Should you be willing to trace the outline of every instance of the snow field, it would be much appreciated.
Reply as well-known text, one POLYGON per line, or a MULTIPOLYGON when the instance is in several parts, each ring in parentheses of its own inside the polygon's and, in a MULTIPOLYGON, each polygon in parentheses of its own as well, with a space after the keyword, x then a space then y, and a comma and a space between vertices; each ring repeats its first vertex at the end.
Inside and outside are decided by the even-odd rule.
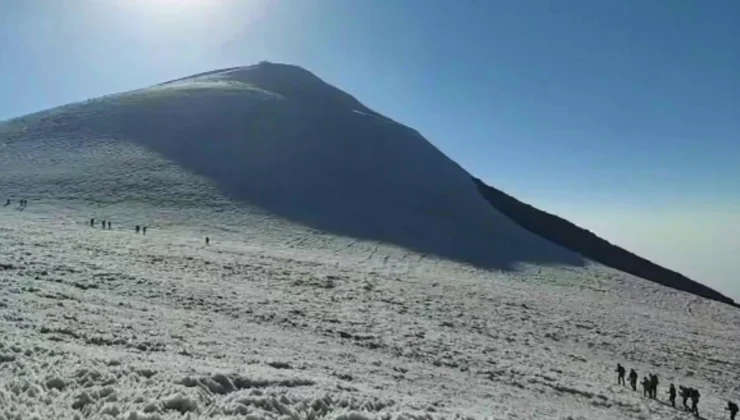
MULTIPOLYGON (((721 417, 725 399, 737 392, 738 316, 733 308, 653 285, 597 265, 577 269, 522 266, 519 272, 485 271, 376 244, 357 243, 277 223, 266 233, 237 223, 216 236, 210 248, 202 245, 201 225, 164 224, 144 237, 125 228, 111 232, 85 226, 89 209, 81 203, 30 202, 26 211, 0 210, 0 234, 3 249, 0 276, 0 419, 42 418, 139 419, 195 418, 310 419, 453 418, 672 419, 683 414, 616 385, 614 369, 617 360, 643 374, 659 373, 662 387, 673 381, 699 388, 703 395, 700 408, 707 418, 721 417), (66 217, 54 217, 56 205, 66 217)), ((127 208, 122 204, 105 207, 107 214, 124 214, 127 208)))
POLYGON ((52 109, 0 124, 0 198, 29 199, 28 208, 0 207, 0 419, 342 419, 676 419, 686 415, 616 384, 615 363, 660 375, 662 388, 672 382, 698 388, 703 393, 700 409, 707 418, 722 418, 725 399, 738 397, 740 318, 737 309, 670 289, 597 265, 524 231, 492 208, 478 193, 469 175, 414 131, 373 112, 349 96, 298 67, 267 65, 216 71, 152 87, 52 109), (87 226, 91 217, 113 221, 111 231, 87 226), (146 236, 133 234, 133 225, 149 226, 146 236))

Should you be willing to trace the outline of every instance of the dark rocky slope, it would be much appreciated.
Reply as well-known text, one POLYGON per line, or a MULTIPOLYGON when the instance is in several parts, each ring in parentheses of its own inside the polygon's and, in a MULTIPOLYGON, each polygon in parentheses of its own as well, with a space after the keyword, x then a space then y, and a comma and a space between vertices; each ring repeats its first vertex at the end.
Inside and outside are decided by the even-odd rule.
POLYGON ((585 257, 621 271, 634 275, 659 284, 707 298, 737 306, 733 300, 710 288, 673 271, 660 266, 640 257, 601 238, 593 233, 557 216, 538 209, 484 183, 479 179, 472 177, 480 192, 492 206, 513 220, 523 228, 563 247, 579 253, 585 257))

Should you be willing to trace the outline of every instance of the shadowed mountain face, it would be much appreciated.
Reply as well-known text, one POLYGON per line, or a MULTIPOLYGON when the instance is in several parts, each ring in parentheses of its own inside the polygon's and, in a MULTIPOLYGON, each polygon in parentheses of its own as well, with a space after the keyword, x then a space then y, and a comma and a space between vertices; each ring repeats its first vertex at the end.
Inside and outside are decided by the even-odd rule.
MULTIPOLYGON (((51 184, 43 189, 53 195, 60 178, 65 179, 66 195, 94 196, 96 202, 122 201, 114 192, 116 184, 131 183, 132 175, 151 180, 157 175, 145 176, 151 167, 138 163, 147 157, 123 153, 130 144, 142 146, 185 171, 207 179, 231 199, 258 207, 275 216, 333 234, 400 246, 426 255, 464 262, 481 268, 510 269, 521 263, 582 266, 585 258, 526 231, 489 205, 477 190, 468 173, 425 140, 419 133, 380 115, 362 105, 357 100, 299 67, 265 63, 254 66, 214 71, 134 91, 67 106, 13 120, 0 127, 0 138, 4 139, 6 150, 21 158, 32 155, 55 166, 53 172, 31 184, 19 169, 15 181, 27 195, 39 190, 41 182, 51 184), (98 139, 115 139, 121 152, 85 153, 98 139), (64 167, 42 155, 64 141, 69 160, 64 167), (93 177, 77 172, 93 158, 104 168, 93 177), (112 188, 94 187, 104 179, 112 188), (25 153, 24 148, 32 148, 35 153, 25 153)), ((153 188, 130 185, 126 192, 139 190, 148 194, 153 188)), ((179 184, 161 193, 187 189, 179 184)))
POLYGON ((481 194, 498 210, 529 231, 602 264, 665 286, 729 304, 734 304, 733 300, 712 289, 675 272, 662 267, 629 252, 562 218, 537 209, 512 197, 501 191, 487 185, 477 178, 473 178, 481 194))

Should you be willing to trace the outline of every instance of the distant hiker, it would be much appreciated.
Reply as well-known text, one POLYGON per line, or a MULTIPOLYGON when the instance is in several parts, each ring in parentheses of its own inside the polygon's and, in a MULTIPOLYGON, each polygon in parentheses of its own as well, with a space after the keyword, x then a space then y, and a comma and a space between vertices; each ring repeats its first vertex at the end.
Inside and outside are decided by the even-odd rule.
POLYGON ((141 226, 137 225, 135 227, 135 232, 138 234, 140 231, 140 227, 141 226))
POLYGON ((94 227, 95 223, 95 219, 93 218, 91 218, 90 221, 90 226, 93 227, 94 227))
POLYGON ((101 224, 101 228, 104 229, 105 229, 107 225, 106 226, 106 221, 104 220, 102 220, 101 224))
POLYGON ((637 373, 634 369, 631 369, 629 376, 629 380, 633 391, 636 391, 637 389, 638 374, 637 373))
POLYGON ((146 235, 147 228, 145 225, 142 229, 143 236, 144 235, 146 235))
POLYGON ((733 402, 729 401, 728 400, 728 404, 725 410, 730 410, 730 418, 731 420, 735 420, 736 416, 738 412, 738 405, 733 402))
POLYGON ((698 404, 699 402, 700 396, 700 392, 696 389, 691 389, 691 396, 690 394, 691 402, 691 410, 694 415, 699 416, 698 404))
POLYGON ((5 205, 6 207, 10 205, 11 203, 11 199, 7 199, 5 205))
POLYGON ((657 399, 657 391, 659 383, 658 376, 651 373, 650 378, 650 397, 654 399, 657 399))
POLYGON ((668 392, 670 404, 675 408, 675 404, 676 394, 677 394, 676 389, 673 383, 671 383, 668 392))
POLYGON ((107 228, 109 231, 112 227, 112 225, 110 221, 108 221, 107 224, 107 228))
POLYGON ((210 241, 209 237, 206 237, 205 240, 206 245, 209 245, 210 241))
POLYGON ((641 384, 643 388, 643 396, 649 397, 650 393, 650 380, 647 378, 649 377, 643 377, 641 384))
POLYGON ((680 395, 682 399, 683 407, 684 410, 688 411, 689 409, 687 402, 690 396, 690 389, 683 386, 679 386, 680 391, 680 395))
POLYGON ((618 375, 618 384, 621 385, 625 385, 625 375, 626 371, 624 367, 620 364, 618 363, 616 370, 616 371, 618 375))

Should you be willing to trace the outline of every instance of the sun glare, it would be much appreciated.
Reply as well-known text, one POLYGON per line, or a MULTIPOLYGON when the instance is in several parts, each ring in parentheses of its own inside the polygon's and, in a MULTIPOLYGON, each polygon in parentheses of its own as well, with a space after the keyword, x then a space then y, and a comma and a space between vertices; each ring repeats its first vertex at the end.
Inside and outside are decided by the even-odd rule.
POLYGON ((208 12, 209 9, 219 9, 225 2, 217 0, 129 0, 126 2, 133 7, 144 13, 150 13, 158 15, 181 15, 194 14, 208 12))
POLYGON ((242 27, 259 18, 262 14, 267 3, 265 0, 118 0, 116 4, 118 11, 124 13, 143 28, 158 28, 163 34, 175 32, 192 33, 201 33, 205 36, 209 35, 214 36, 233 31, 233 27, 242 27))

